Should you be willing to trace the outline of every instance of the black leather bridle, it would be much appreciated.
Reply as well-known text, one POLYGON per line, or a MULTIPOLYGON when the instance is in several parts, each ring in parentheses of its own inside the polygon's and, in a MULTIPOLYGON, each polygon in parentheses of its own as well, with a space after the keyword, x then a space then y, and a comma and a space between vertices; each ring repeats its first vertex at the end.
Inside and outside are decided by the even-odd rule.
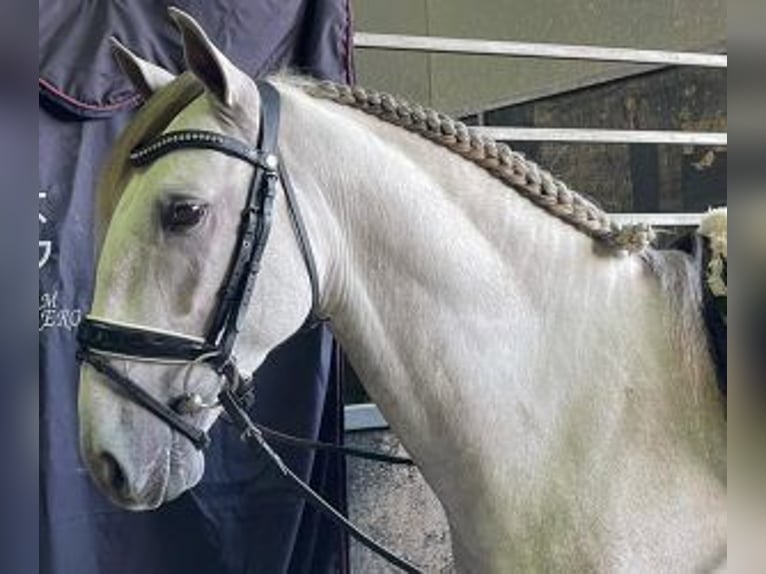
MULTIPOLYGON (((165 133, 134 150, 130 155, 130 162, 137 167, 142 167, 169 153, 190 149, 208 149, 248 162, 254 169, 245 204, 241 214, 236 247, 205 338, 201 339, 168 333, 144 327, 126 325, 99 318, 86 317, 78 331, 80 358, 119 386, 123 392, 191 441, 200 450, 209 444, 209 438, 204 431, 192 426, 184 416, 194 409, 192 395, 179 398, 170 406, 160 402, 110 364, 109 356, 145 360, 165 360, 207 364, 223 377, 226 389, 242 398, 250 389, 250 377, 241 375, 234 362, 232 351, 250 302, 272 221, 272 209, 279 177, 279 161, 276 148, 279 125, 279 94, 269 83, 260 83, 259 88, 261 99, 261 125, 258 146, 253 147, 241 141, 219 133, 197 130, 176 131, 165 133)), ((290 215, 305 260, 312 289, 312 317, 316 304, 318 289, 314 260, 290 185, 285 187, 290 215)))
POLYGON ((218 298, 212 321, 204 339, 87 316, 78 329, 78 358, 100 372, 120 392, 146 409, 189 440, 198 449, 203 449, 211 443, 208 434, 188 421, 187 416, 214 407, 221 406, 246 440, 263 450, 282 473, 305 496, 332 520, 365 545, 406 572, 420 572, 417 568, 374 541, 352 524, 288 468, 265 440, 264 435, 292 445, 323 449, 380 461, 402 464, 413 464, 408 459, 292 437, 267 428, 251 420, 244 407, 253 390, 252 377, 241 373, 236 366, 233 349, 247 311, 272 223, 272 211, 278 180, 282 182, 291 223, 305 263, 312 291, 312 305, 306 320, 307 325, 315 321, 319 292, 315 261, 290 180, 279 159, 277 148, 280 112, 280 100, 278 91, 269 82, 257 82, 260 98, 260 131, 257 147, 220 133, 198 130, 182 130, 165 133, 132 151, 129 159, 134 166, 142 167, 169 153, 191 149, 208 149, 248 162, 254 169, 240 221, 236 247, 218 298), (198 393, 187 393, 165 404, 111 364, 112 357, 128 360, 204 364, 215 370, 224 381, 216 403, 206 405, 198 393))

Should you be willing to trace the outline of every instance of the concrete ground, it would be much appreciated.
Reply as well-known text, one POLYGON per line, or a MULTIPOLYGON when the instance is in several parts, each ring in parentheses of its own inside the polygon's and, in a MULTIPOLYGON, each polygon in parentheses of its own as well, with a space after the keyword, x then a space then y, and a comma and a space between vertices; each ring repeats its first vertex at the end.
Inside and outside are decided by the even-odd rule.
MULTIPOLYGON (((351 520, 378 541, 409 560, 426 573, 442 573, 453 572, 449 532, 442 507, 416 468, 391 465, 348 458, 348 493, 349 513, 351 520)), ((365 431, 346 434, 346 444, 385 453, 408 456, 396 438, 390 431, 365 431)), ((355 574, 378 574, 400 572, 356 542, 352 541, 350 554, 351 572, 355 574)))

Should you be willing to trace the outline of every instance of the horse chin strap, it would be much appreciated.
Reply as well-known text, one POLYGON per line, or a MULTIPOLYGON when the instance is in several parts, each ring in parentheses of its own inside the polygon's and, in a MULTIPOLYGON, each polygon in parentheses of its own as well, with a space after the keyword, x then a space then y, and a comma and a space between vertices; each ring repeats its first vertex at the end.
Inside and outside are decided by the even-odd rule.
POLYGON ((267 442, 264 435, 287 444, 319 449, 397 464, 412 464, 411 460, 293 437, 267 428, 252 421, 246 411, 246 405, 253 392, 252 378, 241 374, 235 363, 233 351, 237 336, 241 332, 270 230, 277 181, 281 180, 293 230, 306 266, 312 293, 312 305, 303 328, 315 323, 319 293, 316 265, 291 182, 279 159, 277 151, 280 111, 279 92, 268 82, 258 82, 261 124, 257 147, 220 133, 198 130, 184 130, 165 133, 133 151, 129 158, 136 167, 142 167, 167 154, 187 149, 208 149, 248 162, 254 170, 240 222, 237 244, 224 282, 220 291, 210 327, 204 339, 87 316, 78 329, 78 358, 100 372, 115 389, 150 412, 185 437, 199 450, 209 446, 210 439, 206 431, 190 423, 188 419, 211 409, 222 408, 247 442, 260 448, 296 489, 330 519, 366 546, 405 572, 418 573, 418 569, 373 540, 352 524, 288 468, 267 442), (212 368, 223 381, 216 401, 206 401, 199 393, 187 393, 165 404, 111 364, 110 358, 157 363, 202 364, 212 368))

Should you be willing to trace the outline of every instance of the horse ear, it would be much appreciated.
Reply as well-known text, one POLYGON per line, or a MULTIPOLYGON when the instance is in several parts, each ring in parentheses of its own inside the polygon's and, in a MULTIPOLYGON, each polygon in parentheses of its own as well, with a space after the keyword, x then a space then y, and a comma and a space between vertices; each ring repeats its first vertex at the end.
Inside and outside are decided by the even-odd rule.
POLYGON ((170 7, 168 11, 181 32, 186 63, 188 68, 219 101, 228 107, 233 107, 237 100, 242 88, 251 81, 249 77, 241 71, 219 50, 215 47, 199 24, 190 15, 175 7, 170 7))
POLYGON ((113 55, 120 67, 140 94, 147 100, 156 91, 174 80, 175 76, 163 68, 140 58, 123 45, 114 36, 110 40, 113 55))

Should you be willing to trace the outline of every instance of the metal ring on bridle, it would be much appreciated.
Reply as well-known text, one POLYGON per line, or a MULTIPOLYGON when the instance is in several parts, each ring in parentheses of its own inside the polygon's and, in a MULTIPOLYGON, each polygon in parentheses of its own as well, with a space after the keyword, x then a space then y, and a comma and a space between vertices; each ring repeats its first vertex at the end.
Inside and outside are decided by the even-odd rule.
POLYGON ((200 393, 192 392, 188 392, 183 395, 174 401, 173 408, 177 413, 189 415, 197 414, 203 411, 215 408, 220 406, 220 401, 216 399, 206 402, 200 393))

